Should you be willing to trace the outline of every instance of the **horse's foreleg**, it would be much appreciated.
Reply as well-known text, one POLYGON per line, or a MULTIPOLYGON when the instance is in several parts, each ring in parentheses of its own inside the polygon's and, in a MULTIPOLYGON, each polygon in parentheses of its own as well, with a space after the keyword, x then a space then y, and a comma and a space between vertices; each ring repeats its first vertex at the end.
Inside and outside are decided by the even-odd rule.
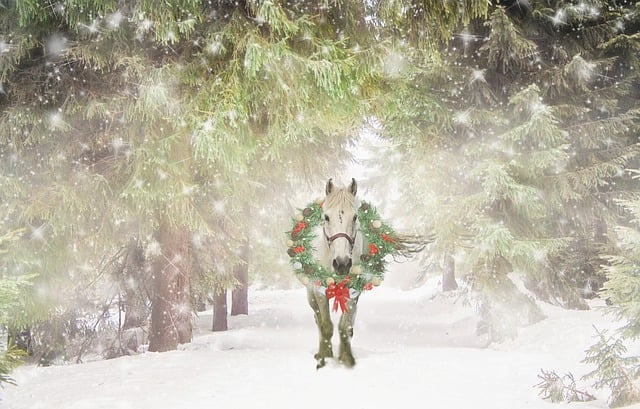
POLYGON ((340 319, 338 328, 340 336, 340 342, 339 361, 347 367, 353 367, 355 364, 355 359, 352 352, 351 343, 351 339, 353 336, 353 326, 357 309, 358 295, 348 300, 346 305, 347 309, 342 315, 340 319))
POLYGON ((314 312, 315 319, 319 332, 319 349, 315 356, 317 363, 317 368, 320 368, 326 365, 325 358, 332 358, 333 356, 331 339, 333 334, 333 323, 332 323, 329 311, 329 304, 325 295, 312 288, 308 288, 308 301, 314 312))

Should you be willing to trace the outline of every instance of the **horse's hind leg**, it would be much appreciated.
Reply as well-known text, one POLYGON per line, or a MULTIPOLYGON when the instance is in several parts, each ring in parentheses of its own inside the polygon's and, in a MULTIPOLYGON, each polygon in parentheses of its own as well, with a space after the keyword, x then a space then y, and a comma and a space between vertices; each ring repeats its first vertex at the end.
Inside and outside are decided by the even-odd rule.
POLYGON ((317 368, 320 368, 326 365, 325 358, 333 358, 332 344, 331 340, 333 333, 333 323, 332 323, 329 311, 329 304, 325 295, 312 288, 307 288, 308 301, 314 312, 315 319, 319 332, 319 349, 315 356, 317 363, 317 368))
POLYGON ((351 343, 351 339, 353 336, 353 326, 357 309, 358 296, 357 296, 348 300, 346 305, 347 307, 346 311, 341 316, 338 328, 340 336, 340 341, 339 362, 348 367, 353 367, 355 364, 355 359, 352 352, 351 343))

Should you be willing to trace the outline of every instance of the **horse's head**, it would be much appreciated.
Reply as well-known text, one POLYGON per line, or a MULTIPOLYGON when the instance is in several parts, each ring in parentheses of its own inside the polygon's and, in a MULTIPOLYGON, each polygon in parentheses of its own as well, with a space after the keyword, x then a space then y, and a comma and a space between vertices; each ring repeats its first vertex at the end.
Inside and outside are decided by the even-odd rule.
POLYGON ((323 228, 324 234, 324 238, 329 250, 330 259, 334 270, 339 274, 343 275, 348 273, 352 265, 352 256, 358 230, 357 221, 357 212, 356 201, 357 185, 354 178, 349 186, 341 188, 336 188, 330 178, 326 186, 326 196, 323 206, 323 213, 324 223, 323 228))

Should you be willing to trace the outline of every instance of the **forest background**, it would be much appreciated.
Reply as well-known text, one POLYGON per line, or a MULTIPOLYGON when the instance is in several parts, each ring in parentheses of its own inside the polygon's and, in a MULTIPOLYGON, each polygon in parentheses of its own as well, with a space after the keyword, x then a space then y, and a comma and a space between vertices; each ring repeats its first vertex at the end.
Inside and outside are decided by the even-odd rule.
POLYGON ((640 6, 634 1, 496 1, 374 0, 366 2, 249 0, 245 1, 0 1, 0 10, 0 323, 12 340, 0 359, 1 380, 5 381, 25 350, 39 364, 81 360, 96 353, 106 358, 132 353, 143 343, 153 351, 170 351, 191 338, 193 312, 214 302, 214 330, 226 329, 226 290, 233 290, 232 314, 245 314, 247 284, 292 285, 283 237, 301 193, 314 192, 353 160, 353 147, 363 139, 384 142, 371 145, 364 184, 391 195, 375 198, 396 223, 416 234, 436 238, 420 256, 426 274, 443 274, 443 290, 453 290, 462 279, 476 295, 483 330, 496 343, 515 334, 518 327, 541 319, 539 301, 571 308, 587 308, 585 298, 604 296, 621 322, 620 340, 640 335, 640 231, 640 199, 636 177, 640 168, 638 59, 640 50, 640 6), (536 299, 522 293, 509 277, 516 274, 536 299))

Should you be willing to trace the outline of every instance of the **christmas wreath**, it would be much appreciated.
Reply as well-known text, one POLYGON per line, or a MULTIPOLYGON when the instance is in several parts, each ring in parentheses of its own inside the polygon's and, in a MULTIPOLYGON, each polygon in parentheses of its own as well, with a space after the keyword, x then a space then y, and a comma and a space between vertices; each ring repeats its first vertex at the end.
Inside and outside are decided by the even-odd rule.
POLYGON ((316 237, 316 229, 323 221, 322 200, 316 200, 297 212, 292 219, 292 229, 287 232, 287 252, 294 270, 300 281, 305 285, 312 283, 324 289, 328 298, 334 298, 334 312, 339 305, 344 312, 347 299, 353 294, 372 289, 383 282, 387 255, 399 255, 402 245, 393 229, 382 221, 375 207, 367 202, 362 202, 358 210, 359 231, 363 236, 366 245, 360 258, 360 264, 354 263, 348 275, 339 275, 319 264, 313 254, 313 242, 316 237))

